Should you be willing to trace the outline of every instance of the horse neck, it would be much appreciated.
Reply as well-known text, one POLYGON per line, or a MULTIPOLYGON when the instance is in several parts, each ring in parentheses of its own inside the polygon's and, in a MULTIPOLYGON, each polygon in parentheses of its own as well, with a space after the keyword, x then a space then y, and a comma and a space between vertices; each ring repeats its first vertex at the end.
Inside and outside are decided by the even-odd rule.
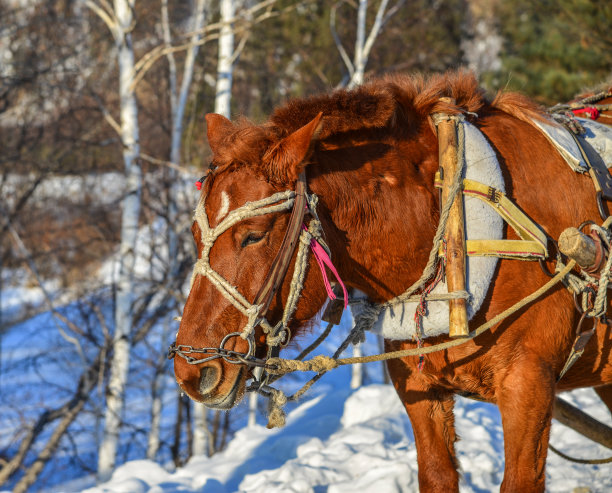
POLYGON ((365 293, 375 301, 387 300, 401 293, 420 276, 426 264, 438 220, 438 191, 433 187, 434 175, 438 167, 436 138, 430 128, 424 124, 419 131, 406 138, 379 138, 359 141, 350 145, 316 151, 315 162, 309 168, 309 182, 311 190, 319 196, 321 221, 336 265, 345 283, 365 293))

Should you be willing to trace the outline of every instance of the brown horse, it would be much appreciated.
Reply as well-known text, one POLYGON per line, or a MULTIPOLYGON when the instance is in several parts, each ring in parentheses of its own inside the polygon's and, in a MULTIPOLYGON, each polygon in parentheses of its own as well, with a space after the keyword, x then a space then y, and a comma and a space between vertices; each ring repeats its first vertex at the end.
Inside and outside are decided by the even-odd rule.
MULTIPOLYGON (((233 286, 249 302, 257 298, 290 223, 288 209, 238 219, 213 242, 199 229, 203 214, 212 229, 239 207, 294 188, 304 170, 308 190, 318 196, 318 215, 334 263, 347 286, 361 291, 378 303, 403 293, 423 273, 439 218, 439 200, 433 177, 438 169, 438 141, 429 117, 432 113, 466 114, 488 139, 503 168, 507 195, 554 239, 566 228, 599 217, 590 178, 572 172, 545 138, 529 121, 542 116, 539 109, 525 98, 513 93, 500 94, 489 103, 471 73, 459 72, 426 78, 396 75, 373 81, 357 89, 293 101, 276 110, 269 122, 258 127, 244 120, 234 124, 220 115, 207 115, 208 137, 213 154, 214 169, 206 178, 192 231, 200 253, 210 250, 210 266, 228 282, 218 286, 196 269, 177 338, 177 344, 249 353, 248 341, 235 335, 247 324, 252 313, 239 308, 220 292, 224 286, 233 286), (441 96, 454 98, 455 104, 440 100, 441 96)), ((453 409, 455 393, 471 394, 499 406, 503 424, 506 468, 501 491, 544 491, 545 465, 553 402, 557 392, 591 385, 612 409, 612 338, 609 326, 600 323, 583 356, 557 384, 556 380, 572 347, 578 315, 571 294, 560 284, 552 291, 482 335, 455 348, 427 355, 421 372, 417 368, 418 356, 388 361, 389 374, 412 422, 418 455, 420 491, 449 492, 459 490, 453 409)), ((199 364, 190 364, 183 358, 175 358, 175 376, 181 388, 192 398, 214 408, 229 409, 243 396, 250 369, 222 358, 203 358, 199 364)), ((537 289, 548 280, 536 262, 500 260, 483 306, 469 323, 474 328, 537 289)), ((327 301, 321 273, 311 257, 300 297, 289 326, 295 340, 327 301)), ((278 291, 272 296, 266 318, 280 320, 290 289, 291 275, 285 275, 278 291)), ((414 341, 386 341, 386 351, 415 347, 414 341)), ((259 356, 265 338, 258 326, 254 336, 259 356)), ((442 336, 425 340, 425 345, 436 344, 449 338, 442 336)))

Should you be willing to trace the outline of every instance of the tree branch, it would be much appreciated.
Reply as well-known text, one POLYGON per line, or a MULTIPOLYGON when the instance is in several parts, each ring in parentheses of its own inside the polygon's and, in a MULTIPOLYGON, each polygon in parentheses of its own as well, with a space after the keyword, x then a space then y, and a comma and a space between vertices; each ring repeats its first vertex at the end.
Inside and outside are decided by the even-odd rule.
POLYGON ((106 24, 115 40, 118 40, 120 35, 119 30, 119 25, 117 20, 112 9, 108 11, 105 8, 101 7, 91 0, 83 0, 84 5, 90 9, 94 13, 106 24))
POLYGON ((330 27, 332 35, 334 42, 347 69, 349 73, 349 77, 353 78, 352 77, 355 71, 354 66, 347 53, 343 46, 341 41, 336 30, 336 12, 338 8, 341 4, 345 3, 345 0, 341 0, 341 1, 333 5, 330 11, 330 27))
POLYGON ((175 53, 187 50, 195 46, 201 46, 208 42, 219 38, 219 31, 222 26, 229 24, 235 24, 234 34, 241 34, 260 22, 278 16, 295 9, 299 5, 314 1, 312 0, 304 0, 278 10, 270 10, 271 6, 279 1, 277 0, 266 0, 244 11, 239 15, 225 22, 219 22, 210 24, 198 31, 185 34, 183 38, 199 34, 203 36, 195 43, 191 41, 178 45, 168 47, 164 45, 157 46, 141 57, 139 61, 135 63, 134 68, 135 75, 130 87, 132 91, 144 77, 150 68, 162 57, 170 53, 175 53), (255 17, 249 19, 245 19, 266 8, 268 8, 268 10, 255 17))

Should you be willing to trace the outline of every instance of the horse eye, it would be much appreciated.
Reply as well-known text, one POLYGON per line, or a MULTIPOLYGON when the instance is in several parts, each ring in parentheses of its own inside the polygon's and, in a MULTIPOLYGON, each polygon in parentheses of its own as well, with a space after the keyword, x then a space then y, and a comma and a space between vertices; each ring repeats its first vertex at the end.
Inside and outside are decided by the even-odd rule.
POLYGON ((257 243, 262 240, 265 236, 265 233, 249 233, 243 240, 241 244, 242 249, 243 248, 249 245, 257 243))

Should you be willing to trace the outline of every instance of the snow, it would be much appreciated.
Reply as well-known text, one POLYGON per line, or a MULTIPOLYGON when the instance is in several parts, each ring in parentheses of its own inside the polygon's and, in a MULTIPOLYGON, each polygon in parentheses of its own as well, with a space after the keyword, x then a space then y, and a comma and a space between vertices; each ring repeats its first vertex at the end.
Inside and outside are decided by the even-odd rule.
MULTIPOLYGON (((243 492, 287 493, 347 493, 414 492, 418 490, 415 443, 409 421, 391 385, 371 384, 354 391, 346 389, 334 389, 304 402, 289 413, 286 428, 279 430, 269 430, 260 425, 238 431, 225 450, 211 457, 193 457, 185 467, 169 472, 151 461, 131 461, 118 468, 109 482, 86 490, 87 493, 142 492, 197 492, 216 493, 243 492)), ((478 493, 498 490, 503 478, 503 439, 499 414, 494 406, 457 397, 456 411, 457 429, 462 438, 456 446, 463 473, 459 491, 478 493)), ((593 493, 612 491, 611 465, 591 466, 570 463, 550 453, 547 464, 547 492, 570 492, 579 487, 586 487, 593 493)), ((606 451, 555 422, 551 441, 558 447, 580 457, 605 457, 606 451)), ((585 389, 571 393, 571 401, 580 404, 601 419, 610 421, 606 410, 592 390, 585 389)))

